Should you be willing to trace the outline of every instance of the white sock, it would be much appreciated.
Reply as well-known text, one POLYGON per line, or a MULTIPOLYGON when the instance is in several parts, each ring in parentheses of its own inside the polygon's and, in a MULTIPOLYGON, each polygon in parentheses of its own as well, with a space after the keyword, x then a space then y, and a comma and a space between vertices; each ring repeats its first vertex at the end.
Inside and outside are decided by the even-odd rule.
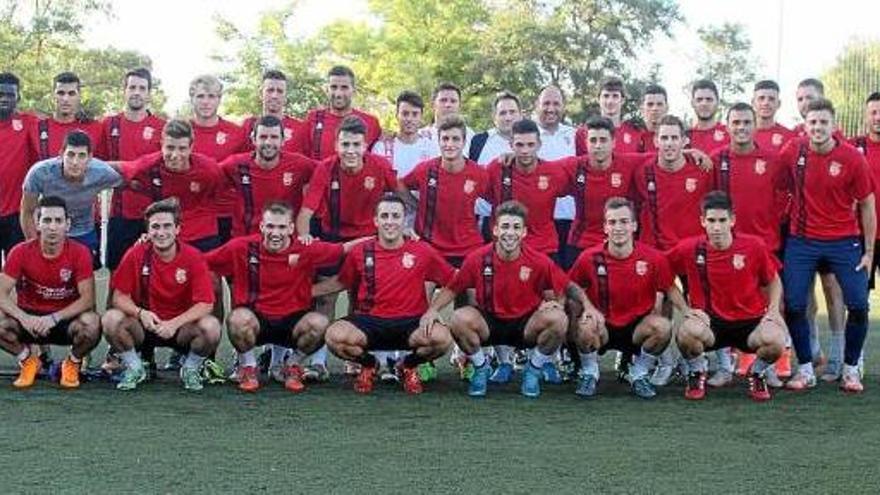
POLYGON ((271 353, 270 367, 275 368, 281 366, 284 362, 289 350, 287 347, 272 344, 270 347, 271 353))
POLYGON ((532 351, 530 358, 530 362, 534 367, 539 369, 543 367, 543 365, 547 363, 552 362, 553 356, 555 352, 548 355, 543 353, 536 347, 532 351))
POLYGON ((706 372, 707 367, 707 363, 705 357, 701 354, 700 356, 693 358, 687 360, 690 372, 706 372))
POLYGON ((189 368, 199 368, 206 358, 207 357, 200 356, 191 351, 190 351, 183 362, 182 366, 189 368))
POLYGON ((253 349, 248 350, 239 354, 239 365, 243 367, 256 367, 257 361, 253 349))
POLYGON ((326 366, 327 358, 327 354, 328 350, 326 345, 324 345, 310 356, 312 365, 322 365, 326 366))
POLYGON ((288 356, 286 362, 287 365, 300 365, 307 357, 307 355, 298 349, 293 349, 288 356))
POLYGON ((479 348, 476 352, 468 355, 468 358, 475 367, 481 367, 486 364, 486 358, 485 354, 482 349, 483 348, 479 348))
POLYGON ((142 361, 136 350, 130 349, 131 350, 124 351, 118 354, 121 361, 122 361, 126 368, 131 369, 137 368, 142 366, 142 361))
POLYGON ((860 375, 860 373, 858 365, 852 366, 854 365, 844 365, 843 370, 843 374, 853 376, 851 375, 856 375, 856 376, 860 375))
POLYGON ((761 375, 769 366, 769 363, 768 363, 758 356, 753 363, 751 370, 752 373, 761 375))
POLYGON ((642 348, 640 353, 635 356, 633 364, 630 370, 630 376, 633 380, 647 376, 650 371, 656 364, 658 360, 658 357, 650 353, 643 348, 642 348))
POLYGON ((387 366, 388 362, 388 358, 391 353, 387 351, 374 351, 372 353, 377 361, 381 367, 387 366))
POLYGON ((726 371, 730 373, 734 372, 734 367, 730 348, 724 348, 716 351, 717 365, 718 369, 722 371, 726 371))
POLYGON ((828 358, 829 362, 842 363, 843 361, 845 342, 845 333, 842 331, 832 331, 830 337, 829 354, 828 358))
POLYGON ((821 348, 818 336, 818 324, 814 324, 810 328, 810 344, 811 354, 814 360, 820 356, 821 352, 821 348))
POLYGON ((812 361, 804 364, 800 364, 798 368, 798 373, 808 377, 816 375, 814 371, 812 361))
POLYGON ((28 346, 24 346, 22 351, 16 355, 16 360, 20 363, 27 359, 30 355, 30 350, 28 346))
POLYGON ((499 345, 494 347, 495 353, 497 358, 500 363, 512 364, 515 348, 511 346, 499 345))
POLYGON ((660 364, 666 366, 675 366, 678 357, 677 352, 674 345, 668 345, 664 352, 660 356, 660 364))
POLYGON ((585 353, 580 351, 581 366, 581 370, 583 374, 592 376, 598 379, 599 375, 598 353, 595 351, 585 353))

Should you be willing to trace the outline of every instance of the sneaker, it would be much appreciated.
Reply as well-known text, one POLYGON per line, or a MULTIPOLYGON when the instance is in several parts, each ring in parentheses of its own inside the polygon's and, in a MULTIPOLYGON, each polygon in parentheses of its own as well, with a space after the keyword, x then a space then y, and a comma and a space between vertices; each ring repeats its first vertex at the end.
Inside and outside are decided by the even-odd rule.
POLYGON ((277 365, 279 366, 273 366, 268 369, 268 376, 274 381, 278 383, 282 383, 282 384, 286 382, 286 378, 285 369, 283 366, 277 365))
POLYGON ((644 399, 653 399, 657 394, 655 387, 651 383, 649 379, 645 376, 632 380, 631 387, 632 392, 638 397, 644 399))
POLYGON ((749 386, 748 391, 749 397, 756 402, 762 402, 770 400, 771 396, 767 381, 764 374, 753 373, 749 375, 748 382, 749 386))
POLYGON ((38 374, 42 368, 42 364, 40 358, 31 353, 27 358, 19 363, 20 367, 19 377, 13 382, 13 386, 17 388, 26 388, 31 387, 34 383, 38 374))
POLYGON ((179 374, 185 390, 194 391, 199 391, 203 389, 202 378, 199 368, 180 366, 179 374))
POLYGON ((492 369, 486 361, 483 366, 477 367, 473 367, 473 372, 469 384, 468 395, 472 397, 482 397, 486 395, 488 382, 492 369))
POLYGON ((656 387, 660 387, 668 385, 671 382, 675 369, 674 365, 660 364, 656 368, 650 380, 651 384, 656 387))
POLYGON ((61 367, 61 374, 59 382, 60 386, 64 388, 78 388, 80 385, 80 363, 76 363, 69 356, 63 360, 61 367))
POLYGON ((226 372, 222 365, 210 358, 204 360, 200 370, 203 382, 214 385, 215 384, 223 384, 226 380, 226 372))
POLYGON ((767 385, 771 388, 778 389, 783 388, 785 384, 782 379, 778 376, 777 371, 772 367, 768 367, 764 373, 764 378, 767 385))
POLYGON ((859 372, 854 372, 852 373, 843 373, 840 384, 840 388, 843 392, 853 394, 863 393, 864 389, 859 372))
POLYGON ((400 382, 400 379, 396 372, 396 369, 393 367, 385 365, 380 368, 379 378, 382 383, 389 384, 396 384, 400 382))
POLYGON ((737 352, 738 357, 735 370, 735 374, 740 377, 745 377, 750 374, 750 370, 754 362, 757 358, 757 355, 753 353, 737 352))
POLYGON ((535 367, 529 361, 526 365, 523 371, 521 387, 521 394, 526 397, 532 398, 536 398, 540 396, 540 383, 542 376, 542 370, 535 367))
MULTIPOLYGON (((360 373, 361 369, 361 365, 357 363, 349 361, 345 361, 344 364, 343 371, 346 376, 356 376, 360 373)), ((310 378, 310 374, 314 366, 323 366, 326 370, 326 365, 319 363, 314 363, 310 366, 306 367, 306 374, 305 376, 307 380, 313 380, 310 378)))
MULTIPOLYGON (((266 347, 263 351, 257 358, 257 367, 260 373, 266 372, 270 371, 271 365, 271 353, 272 355, 271 347, 266 347)), ((276 368, 281 368, 280 366, 276 366, 276 368)))
POLYGON ((510 382, 515 374, 514 367, 512 363, 500 363, 494 371, 489 378, 489 381, 495 384, 506 384, 510 382))
POLYGON ((724 387, 730 385, 733 381, 733 375, 730 371, 723 369, 718 368, 707 381, 707 385, 714 388, 719 388, 724 387))
POLYGON ((597 377, 591 374, 583 373, 579 373, 578 382, 575 393, 578 397, 591 398, 596 397, 598 381, 597 377))
MULTIPOLYGON (((466 355, 462 353, 456 361, 455 365, 458 369, 461 380, 471 381, 476 370, 470 360, 466 355)), ((488 360, 486 364, 488 367, 488 360)))
POLYGON ((561 384, 563 381, 561 376, 555 363, 551 362, 547 362, 542 366, 541 371, 542 377, 544 382, 552 384, 561 384))
POLYGON ((362 366, 354 382, 354 391, 361 394, 368 394, 372 392, 374 385, 375 378, 377 374, 377 368, 369 366, 362 366))
POLYGON ((817 382, 816 378, 814 374, 807 375, 799 372, 784 385, 786 389, 794 391, 803 391, 815 387, 817 382))
POLYGON ((792 348, 785 348, 780 358, 775 362, 775 368, 776 376, 782 379, 790 378, 792 374, 792 368, 791 364, 792 358, 792 348))
POLYGON ((840 381, 843 373, 842 368, 842 363, 838 361, 829 361, 826 365, 820 378, 824 382, 831 383, 840 381))
POLYGON ((129 391, 135 390, 139 384, 147 379, 147 370, 142 364, 135 367, 125 368, 122 372, 120 381, 116 385, 116 390, 129 391))
POLYGON ((685 390, 685 398, 689 400, 703 400, 706 395, 706 373, 702 372, 693 372, 688 375, 685 390))
POLYGON ((437 376, 437 372, 436 367, 433 362, 429 361, 424 363, 419 364, 416 369, 418 373, 420 379, 423 383, 428 382, 435 380, 437 376))
POLYGON ((100 365, 100 369, 108 375, 113 375, 123 372, 124 366, 116 353, 108 352, 105 358, 105 361, 100 365))
POLYGON ((304 371, 300 365, 290 365, 284 368, 283 374, 285 378, 284 381, 284 385, 287 390, 294 393, 299 393, 305 391, 306 387, 304 381, 304 371))
POLYGON ((259 370, 257 366, 244 366, 239 367, 237 375, 238 379, 238 389, 244 392, 255 392, 260 388, 259 375, 259 370))
POLYGON ((406 367, 401 365, 400 368, 403 379, 403 388, 407 394, 417 395, 422 393, 423 391, 422 381, 416 368, 406 367))
MULTIPOLYGON (((308 382, 312 382, 316 383, 329 381, 330 374, 328 369, 324 363, 314 363, 304 369, 303 379, 308 382)), ((354 374, 359 376, 360 370, 354 374)), ((349 370, 346 370, 346 374, 349 375, 349 370)), ((358 366, 356 362, 351 364, 358 366)), ((349 362, 346 362, 346 366, 348 366, 349 362)))
POLYGON ((180 353, 174 351, 169 357, 168 361, 162 368, 163 371, 176 371, 180 369, 184 356, 180 353))

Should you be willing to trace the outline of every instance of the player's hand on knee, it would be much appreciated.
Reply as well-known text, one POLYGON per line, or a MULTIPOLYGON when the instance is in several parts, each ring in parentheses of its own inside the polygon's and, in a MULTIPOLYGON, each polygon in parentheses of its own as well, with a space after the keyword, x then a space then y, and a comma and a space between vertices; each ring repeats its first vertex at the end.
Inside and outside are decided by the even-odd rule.
POLYGON ((583 327, 591 323, 595 326, 593 327, 597 330, 605 325, 605 317, 601 312, 594 308, 590 308, 584 310, 581 315, 580 320, 580 325, 583 327))
POLYGON ((432 328, 434 324, 441 321, 439 315, 435 310, 430 309, 421 317, 419 325, 419 331, 427 337, 430 337, 432 328))
POLYGON ((555 300, 545 300, 539 305, 538 311, 545 311, 558 310, 562 311, 563 309, 562 304, 555 300))

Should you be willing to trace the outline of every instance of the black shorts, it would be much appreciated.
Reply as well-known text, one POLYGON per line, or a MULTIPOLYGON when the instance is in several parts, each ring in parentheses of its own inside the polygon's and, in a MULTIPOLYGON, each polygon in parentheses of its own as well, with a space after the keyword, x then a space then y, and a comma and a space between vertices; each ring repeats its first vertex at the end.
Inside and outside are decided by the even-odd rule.
POLYGON ((487 324, 489 331, 489 338, 484 344, 493 346, 500 345, 504 345, 519 348, 525 348, 524 335, 526 326, 531 316, 531 314, 517 318, 509 319, 498 318, 491 314, 481 311, 480 312, 487 324))
POLYGON ((712 316, 710 326, 711 330, 715 338, 714 345, 704 350, 708 351, 730 347, 749 352, 753 351, 748 344, 748 336, 755 330, 762 320, 761 318, 733 321, 727 321, 712 316))
POLYGON ((572 267, 577 259, 584 250, 572 244, 567 244, 563 253, 563 267, 567 272, 572 267))
POLYGON ((444 256, 445 260, 452 266, 457 269, 461 268, 461 266, 464 260, 464 256, 444 256))
POLYGON ((257 312, 252 310, 258 321, 259 325, 259 332, 257 336, 256 345, 272 344, 290 348, 295 348, 296 344, 292 337, 292 331, 306 313, 307 311, 296 312, 279 318, 270 318, 257 312))
POLYGON ((555 219, 554 221, 555 229, 557 234, 558 246, 557 255, 554 259, 560 267, 567 270, 568 266, 564 266, 567 259, 565 255, 568 242, 569 233, 574 220, 568 219, 555 219))
POLYGON ((115 270, 118 266, 125 252, 145 233, 144 222, 140 219, 130 219, 122 217, 110 217, 108 225, 108 232, 106 258, 107 267, 111 270, 115 270))
POLYGON ((367 350, 393 351, 398 350, 406 350, 411 348, 409 341, 410 335, 418 329, 421 317, 391 318, 383 318, 361 314, 353 314, 342 318, 353 325, 366 335, 367 341, 367 350))
POLYGON ((0 216, 0 251, 7 254, 17 244, 24 240, 24 236, 20 227, 19 218, 18 213, 5 216, 0 216))
POLYGON ((180 345, 176 340, 180 332, 180 328, 171 338, 163 338, 152 332, 144 328, 143 330, 144 338, 140 345, 136 346, 137 350, 142 352, 142 355, 146 349, 149 356, 154 349, 161 347, 169 348, 173 349, 176 353, 186 355, 189 351, 189 346, 180 345))
POLYGON ((636 345, 633 341, 636 328, 643 320, 648 315, 644 315, 634 319, 634 320, 623 326, 617 326, 606 324, 608 335, 608 341, 603 347, 598 350, 599 354, 603 354, 609 350, 616 350, 627 354, 636 355, 641 352, 640 346, 636 345))
POLYGON ((201 238, 189 242, 190 245, 194 247, 202 253, 206 253, 221 246, 221 242, 220 237, 215 235, 201 238))
MULTIPOLYGON (((52 327, 47 335, 43 337, 36 337, 27 332, 22 326, 20 342, 26 344, 49 345, 70 346, 73 342, 69 327, 73 320, 60 320, 56 325, 52 327)), ((51 313, 29 312, 30 314, 38 316, 44 316, 51 313)))
POLYGON ((873 290, 875 287, 875 274, 878 268, 880 268, 880 250, 880 240, 875 240, 874 247, 873 257, 871 269, 869 276, 869 289, 873 290))
POLYGON ((225 216, 223 217, 217 217, 217 222, 218 232, 217 237, 218 247, 225 244, 232 238, 232 234, 233 222, 231 216, 225 216))

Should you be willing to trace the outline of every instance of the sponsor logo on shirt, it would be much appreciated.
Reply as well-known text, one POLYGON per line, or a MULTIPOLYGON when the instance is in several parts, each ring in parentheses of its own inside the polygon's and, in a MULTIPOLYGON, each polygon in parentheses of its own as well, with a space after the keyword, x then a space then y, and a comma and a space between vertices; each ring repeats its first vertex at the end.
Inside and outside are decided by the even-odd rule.
POLYGON ((215 137, 216 144, 220 145, 224 145, 226 143, 227 139, 227 134, 223 132, 217 132, 216 136, 215 137))
POLYGON ((292 185, 293 183, 293 174, 289 172, 285 172, 282 177, 283 185, 288 187, 292 185))
POLYGON ((406 269, 410 269, 414 266, 415 262, 415 257, 412 253, 406 252, 403 254, 401 262, 403 267, 406 269))
POLYGON ((782 145, 783 143, 783 138, 782 134, 778 133, 774 133, 772 136, 771 141, 773 145, 777 147, 782 145))
POLYGON ((635 268, 636 274, 640 276, 644 276, 647 274, 648 268, 648 264, 646 261, 642 260, 638 260, 635 264, 635 268))
POLYGON ((719 142, 723 141, 725 136, 724 130, 716 129, 713 136, 714 141, 719 142))
POLYGON ((190 182, 190 191, 194 193, 198 193, 200 191, 201 187, 200 183, 195 181, 191 181, 193 182, 190 182))
POLYGON ((152 139, 154 134, 154 128, 150 127, 151 126, 147 126, 143 128, 142 136, 143 140, 148 141, 152 139))
POLYGON ((72 272, 70 269, 66 268, 61 268, 59 272, 59 278, 60 278, 62 282, 66 283, 70 281, 72 276, 72 272))
POLYGON ((832 161, 829 165, 829 175, 833 177, 840 175, 841 171, 842 165, 837 162, 832 161))
POLYGON ((292 136, 292 129, 288 128, 289 127, 284 127, 283 130, 283 139, 285 142, 289 140, 292 136))
POLYGON ((619 173, 612 173, 611 176, 611 183, 612 187, 617 188, 621 187, 622 185, 622 175, 619 173))
POLYGON ((549 187, 549 177, 542 175, 538 177, 538 183, 537 185, 539 190, 547 190, 549 187))
POLYGON ((525 266, 521 266, 519 273, 519 278, 522 282, 526 282, 529 278, 532 271, 533 270, 529 267, 525 266))
POLYGON ((745 254, 734 254, 732 258, 732 262, 733 266, 736 270, 742 270, 745 266, 745 254))
POLYGON ((175 279, 178 284, 185 284, 187 281, 187 274, 186 270, 182 268, 178 268, 175 272, 175 279))
POLYGON ((685 190, 690 193, 696 191, 697 185, 697 179, 695 178, 687 178, 685 182, 685 190))
POLYGON ((14 131, 18 132, 22 131, 23 127, 23 122, 19 119, 13 119, 11 122, 12 127, 14 131))
POLYGON ((364 178, 364 180, 363 187, 368 190, 370 190, 374 189, 375 185, 375 178, 371 176, 368 176, 364 178))
POLYGON ((766 162, 763 160, 759 159, 755 161, 754 168, 755 172, 757 175, 761 175, 765 174, 766 170, 766 162))
POLYGON ((466 195, 467 194, 471 194, 474 192, 475 188, 475 181, 468 179, 464 181, 464 184, 463 189, 466 195))

